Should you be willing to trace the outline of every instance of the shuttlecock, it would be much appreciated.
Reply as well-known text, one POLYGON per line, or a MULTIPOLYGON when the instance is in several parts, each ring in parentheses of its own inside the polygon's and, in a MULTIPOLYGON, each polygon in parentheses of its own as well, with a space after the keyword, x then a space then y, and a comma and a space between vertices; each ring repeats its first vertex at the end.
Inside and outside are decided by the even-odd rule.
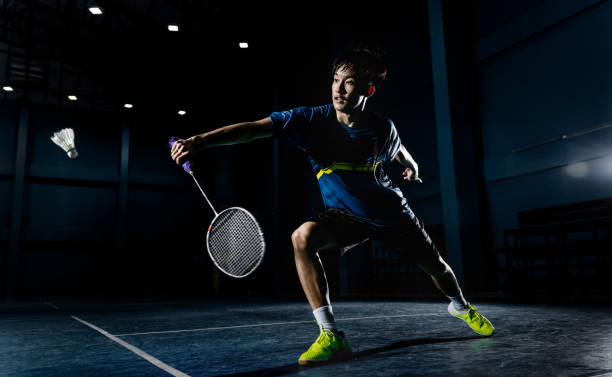
POLYGON ((54 143, 63 149, 67 153, 69 158, 74 159, 79 155, 75 147, 74 132, 72 128, 66 128, 54 133, 51 139, 54 143))

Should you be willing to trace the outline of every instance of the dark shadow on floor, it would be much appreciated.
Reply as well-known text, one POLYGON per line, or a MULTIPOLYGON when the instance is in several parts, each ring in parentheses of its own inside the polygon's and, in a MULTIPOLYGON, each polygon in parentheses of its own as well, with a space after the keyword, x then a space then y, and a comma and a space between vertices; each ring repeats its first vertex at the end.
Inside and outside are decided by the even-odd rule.
MULTIPOLYGON (((262 376, 267 377, 280 376, 286 374, 299 372, 300 370, 311 369, 327 365, 346 363, 359 359, 380 358, 384 358, 390 356, 389 354, 381 354, 384 352, 401 349, 406 347, 415 346, 465 341, 484 338, 481 336, 470 336, 468 337, 440 338, 426 338, 409 340, 396 342, 386 346, 378 347, 361 351, 355 352, 348 358, 324 363, 313 366, 299 366, 297 362, 290 364, 276 367, 268 368, 245 372, 234 373, 223 375, 219 375, 214 377, 227 377, 231 376, 235 377, 262 376)), ((412 352, 410 351, 395 352, 393 355, 397 355, 412 352)))
MULTIPOLYGON (((380 353, 418 345, 424 345, 445 343, 463 341, 478 339, 482 339, 484 337, 475 335, 476 336, 445 338, 426 338, 409 340, 396 342, 389 345, 361 351, 352 353, 353 359, 356 359, 368 357, 385 357, 388 355, 379 355, 380 353)), ((393 354, 396 355, 410 352, 410 350, 393 354)))

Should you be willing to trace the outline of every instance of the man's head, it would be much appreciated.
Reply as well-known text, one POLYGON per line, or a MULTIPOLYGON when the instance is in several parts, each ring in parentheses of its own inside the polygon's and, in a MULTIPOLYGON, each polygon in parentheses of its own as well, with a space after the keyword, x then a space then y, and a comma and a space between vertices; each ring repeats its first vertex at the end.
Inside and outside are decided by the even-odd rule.
POLYGON ((382 82, 385 78, 387 73, 387 68, 381 53, 375 49, 363 48, 352 48, 341 53, 335 60, 333 66, 332 98, 334 106, 337 111, 346 112, 351 112, 354 110, 363 108, 366 99, 372 96, 375 90, 382 82))

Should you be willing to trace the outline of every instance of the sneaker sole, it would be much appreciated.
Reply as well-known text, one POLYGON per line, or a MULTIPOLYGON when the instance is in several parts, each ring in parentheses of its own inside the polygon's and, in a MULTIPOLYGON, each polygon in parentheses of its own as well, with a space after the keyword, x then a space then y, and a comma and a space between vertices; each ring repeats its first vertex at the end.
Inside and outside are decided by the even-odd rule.
POLYGON ((298 359, 298 364, 303 366, 308 365, 331 363, 337 361, 341 361, 347 359, 351 357, 352 353, 351 351, 345 351, 332 355, 325 359, 319 360, 298 359))

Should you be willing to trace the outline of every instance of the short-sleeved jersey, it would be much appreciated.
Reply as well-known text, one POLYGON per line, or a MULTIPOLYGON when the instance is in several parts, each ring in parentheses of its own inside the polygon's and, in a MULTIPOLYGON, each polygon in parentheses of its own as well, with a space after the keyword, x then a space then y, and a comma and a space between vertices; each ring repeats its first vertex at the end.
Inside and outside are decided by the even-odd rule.
POLYGON ((333 103, 318 107, 300 107, 286 111, 274 112, 271 116, 275 136, 289 142, 305 152, 310 161, 317 179, 325 208, 338 208, 376 225, 391 226, 406 222, 406 214, 413 220, 414 215, 400 189, 394 185, 384 171, 383 166, 393 160, 400 149, 401 141, 392 120, 370 113, 364 112, 357 126, 351 127, 338 121, 333 103))

